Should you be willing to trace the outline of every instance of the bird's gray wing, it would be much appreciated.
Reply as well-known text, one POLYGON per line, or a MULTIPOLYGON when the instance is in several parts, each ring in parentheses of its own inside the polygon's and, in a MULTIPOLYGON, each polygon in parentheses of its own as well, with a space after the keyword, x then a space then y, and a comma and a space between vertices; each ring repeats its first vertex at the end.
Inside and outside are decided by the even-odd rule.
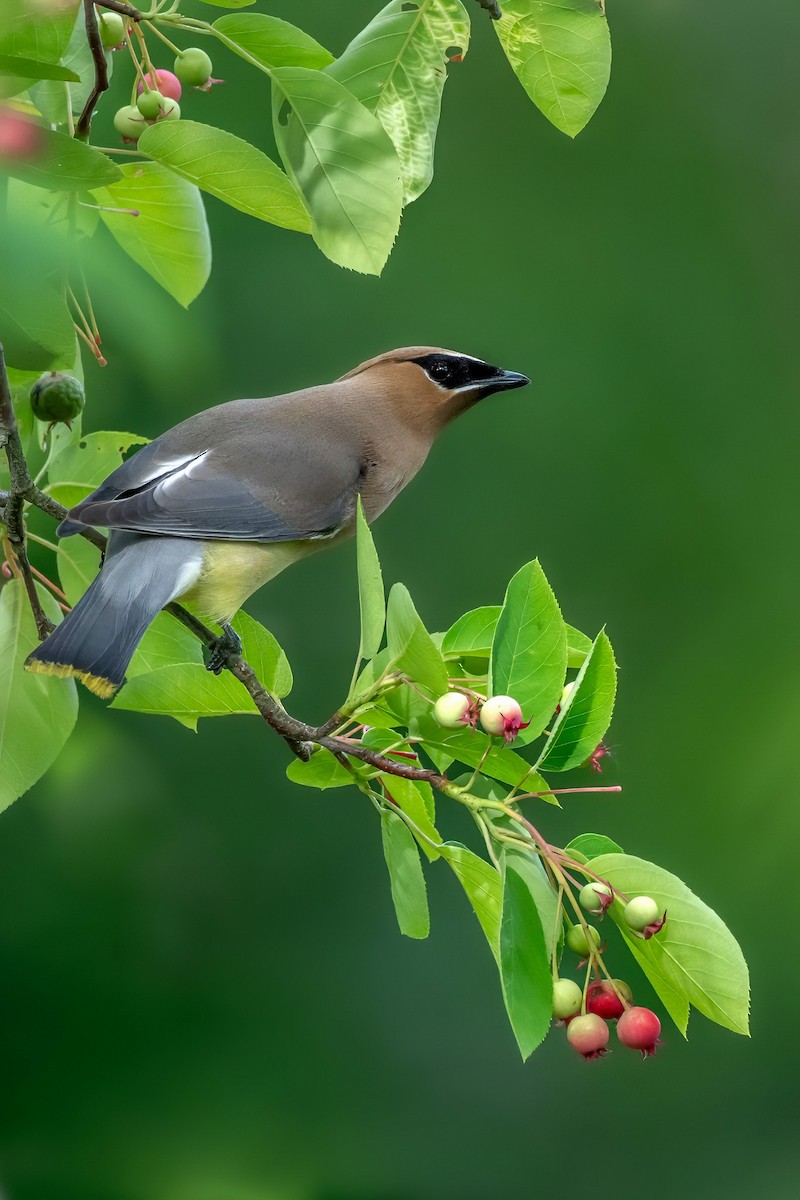
POLYGON ((190 450, 176 451, 170 434, 148 445, 127 460, 95 491, 73 508, 62 525, 63 535, 78 531, 81 526, 97 525, 152 534, 228 540, 271 542, 330 537, 353 517, 361 473, 360 457, 351 446, 331 444, 331 439, 309 437, 295 427, 274 430, 267 435, 221 439, 209 449, 197 444, 190 450))

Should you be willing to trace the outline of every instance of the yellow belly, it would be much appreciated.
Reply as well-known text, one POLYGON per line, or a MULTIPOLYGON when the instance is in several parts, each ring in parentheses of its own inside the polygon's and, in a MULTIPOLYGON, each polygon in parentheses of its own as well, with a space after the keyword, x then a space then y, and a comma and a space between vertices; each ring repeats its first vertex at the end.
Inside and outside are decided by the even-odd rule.
POLYGON ((186 602, 199 615, 217 623, 228 622, 249 596, 291 564, 323 547, 326 543, 309 541, 270 543, 208 541, 204 543, 204 555, 200 577, 179 599, 186 602))

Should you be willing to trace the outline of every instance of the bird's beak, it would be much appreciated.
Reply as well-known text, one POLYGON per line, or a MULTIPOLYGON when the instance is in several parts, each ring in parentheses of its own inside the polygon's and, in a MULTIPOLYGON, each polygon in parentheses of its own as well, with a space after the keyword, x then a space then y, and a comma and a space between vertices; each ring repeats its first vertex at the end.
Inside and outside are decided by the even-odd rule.
POLYGON ((497 373, 483 384, 483 394, 487 395, 524 386, 530 383, 530 378, 523 374, 498 368, 497 373))

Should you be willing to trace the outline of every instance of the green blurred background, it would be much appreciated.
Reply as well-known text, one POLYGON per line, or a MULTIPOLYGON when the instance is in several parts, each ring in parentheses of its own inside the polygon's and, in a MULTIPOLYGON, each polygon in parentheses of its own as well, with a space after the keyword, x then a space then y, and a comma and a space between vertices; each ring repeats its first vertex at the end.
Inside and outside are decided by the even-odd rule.
MULTIPOLYGON (((448 345, 531 374, 534 387, 486 402, 444 436, 421 475, 375 529, 387 580, 405 580, 430 628, 442 628, 471 605, 497 602, 512 571, 539 554, 570 621, 591 632, 606 622, 620 660, 620 695, 606 780, 624 784, 623 797, 576 797, 540 819, 555 840, 595 828, 681 875, 729 921, 753 970, 753 1040, 740 1039, 694 1016, 688 1045, 667 1026, 664 1051, 646 1064, 624 1051, 587 1067, 555 1035, 523 1068, 504 1015, 493 964, 457 884, 441 865, 428 871, 434 931, 426 944, 402 940, 395 927, 375 814, 357 794, 301 792, 285 782, 286 750, 254 718, 202 723, 197 737, 172 722, 111 711, 84 695, 79 726, 56 768, 2 818, 0 1183, 8 1200, 418 1200, 526 1195, 560 1188, 611 1197, 798 1196, 796 1047, 797 925, 793 877, 797 834, 796 541, 797 466, 798 88, 799 10, 789 2, 617 0, 609 7, 616 55, 609 94, 589 128, 573 143, 546 125, 515 81, 477 4, 473 50, 449 75, 434 185, 409 211, 383 279, 371 280, 334 268, 305 240, 208 202, 216 256, 210 286, 188 314, 152 299, 152 338, 111 328, 106 371, 89 364, 87 426, 154 434, 210 403, 328 380, 383 349, 418 342, 448 345)), ((249 604, 286 646, 297 677, 289 708, 308 719, 327 716, 348 684, 357 626, 352 545, 297 566, 249 604)), ((262 80, 220 49, 216 65, 227 86, 189 99, 185 115, 214 117, 270 149, 268 98, 262 80)), ((378 3, 271 3, 338 52, 378 3)), ((100 111, 97 142, 110 139, 111 100, 100 111)), ((119 56, 116 93, 122 102, 130 77, 119 56)), ((455 813, 440 822, 455 837, 463 830, 455 813)))

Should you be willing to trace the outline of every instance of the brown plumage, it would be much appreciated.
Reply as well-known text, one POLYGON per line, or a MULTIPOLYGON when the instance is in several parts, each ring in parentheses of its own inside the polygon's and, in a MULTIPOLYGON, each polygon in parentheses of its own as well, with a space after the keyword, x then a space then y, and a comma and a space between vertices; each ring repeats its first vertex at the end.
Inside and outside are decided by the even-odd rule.
POLYGON ((527 383, 526 377, 453 352, 425 346, 396 350, 367 361, 333 383, 265 399, 231 401, 195 415, 142 448, 72 510, 58 531, 65 537, 88 525, 108 526, 111 536, 103 569, 79 604, 26 662, 30 670, 75 675, 100 694, 109 695, 124 681, 124 670, 149 623, 164 605, 177 598, 188 601, 201 615, 226 624, 248 596, 290 563, 352 532, 359 493, 368 521, 379 516, 422 466, 438 432, 483 396, 527 383))

